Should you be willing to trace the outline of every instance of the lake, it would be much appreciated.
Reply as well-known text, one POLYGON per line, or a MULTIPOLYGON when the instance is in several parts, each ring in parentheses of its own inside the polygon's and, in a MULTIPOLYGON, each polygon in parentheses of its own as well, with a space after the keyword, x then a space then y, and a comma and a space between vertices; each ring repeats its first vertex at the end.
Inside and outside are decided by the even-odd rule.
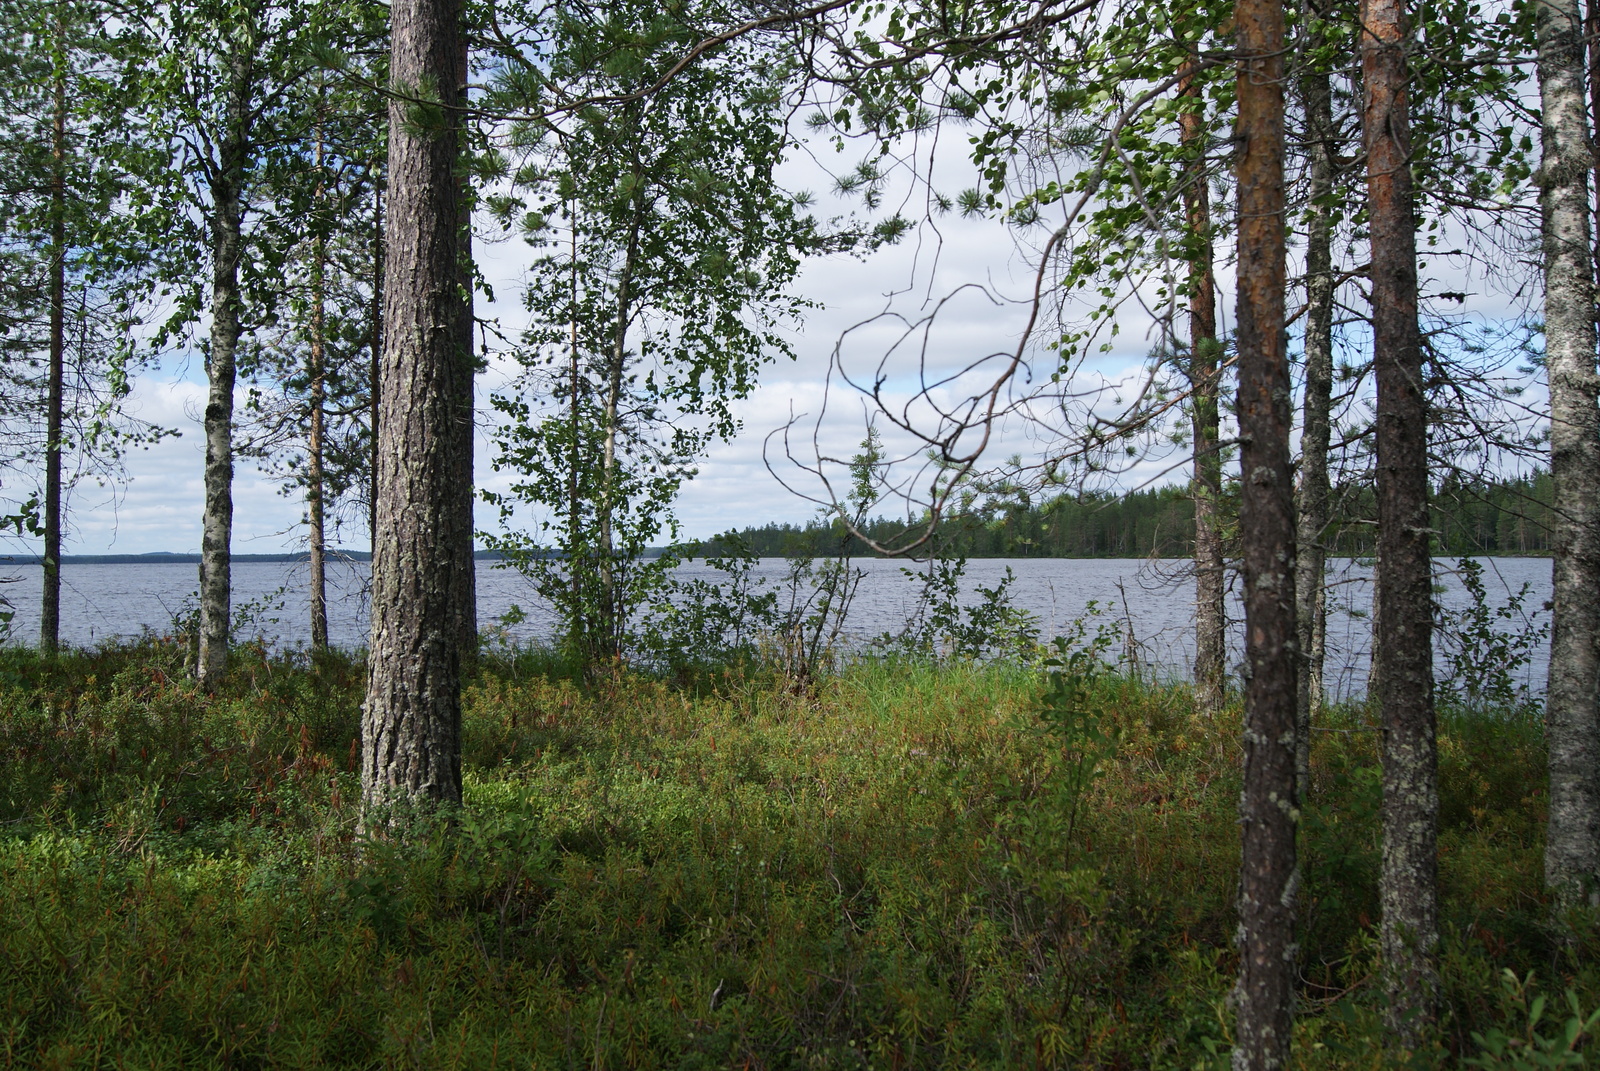
MULTIPOLYGON (((1137 559, 991 559, 969 561, 963 591, 970 602, 975 587, 993 587, 1011 568, 1013 602, 1035 616, 1046 638, 1060 633, 1094 601, 1120 622, 1127 651, 1147 670, 1161 676, 1186 676, 1192 655, 1193 587, 1186 561, 1137 559)), ((191 563, 109 564, 68 562, 62 570, 61 641, 78 647, 171 630, 175 619, 194 607, 198 567, 191 563)), ((235 611, 244 613, 244 637, 260 636, 277 648, 308 643, 308 569, 304 563, 242 562, 233 565, 235 611)), ((1335 697, 1358 695, 1364 686, 1369 658, 1370 569, 1348 559, 1330 563, 1328 691, 1335 697)), ((902 562, 866 558, 857 563, 865 574, 847 624, 857 642, 902 627, 917 598, 919 583, 904 576, 902 562)), ((520 573, 492 562, 480 562, 477 581, 480 626, 492 625, 515 604, 525 611, 527 619, 506 633, 517 642, 549 639, 555 619, 520 573)), ((1525 613, 1497 622, 1497 628, 1514 630, 1548 623, 1550 561, 1538 558, 1486 558, 1482 560, 1488 605, 1500 607, 1526 585, 1525 613)), ((362 648, 367 642, 366 562, 330 563, 330 642, 341 648, 362 648)), ((0 591, 14 606, 13 642, 36 643, 42 571, 37 565, 15 565, 7 573, 13 580, 0 591)), ((1438 601, 1446 611, 1461 609, 1470 601, 1449 559, 1436 562, 1438 601)), ((1543 691, 1548 647, 1542 643, 1520 676, 1536 691, 1543 691)), ((1236 580, 1230 609, 1234 664, 1243 648, 1236 580)), ((762 559, 754 574, 774 584, 788 569, 782 559, 762 559)), ((680 566, 680 576, 714 578, 714 572, 699 562, 680 566)))

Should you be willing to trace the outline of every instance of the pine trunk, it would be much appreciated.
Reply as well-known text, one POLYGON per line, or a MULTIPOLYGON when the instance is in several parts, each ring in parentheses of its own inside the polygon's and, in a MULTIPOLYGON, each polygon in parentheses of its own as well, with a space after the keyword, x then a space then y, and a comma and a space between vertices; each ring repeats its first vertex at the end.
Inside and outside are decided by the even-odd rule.
POLYGON ((212 274, 210 347, 207 361, 208 397, 203 419, 205 440, 204 505, 200 574, 200 614, 196 676, 204 688, 214 688, 226 672, 231 614, 231 534, 233 514, 232 416, 236 373, 236 352, 241 333, 238 275, 242 251, 243 189, 249 152, 250 122, 250 89, 253 78, 252 43, 236 44, 229 58, 225 128, 221 141, 217 166, 210 181, 211 209, 212 274))
POLYGON ((471 355, 463 347, 461 184, 455 171, 460 154, 459 73, 462 12, 460 0, 399 0, 391 6, 391 80, 397 96, 390 103, 385 333, 379 417, 377 526, 372 567, 372 622, 367 699, 363 715, 363 792, 366 824, 400 829, 401 809, 422 809, 461 799, 460 749, 461 587, 463 539, 462 486, 463 399, 470 389, 471 355), (438 93, 440 108, 413 105, 407 98, 438 93))
POLYGON ((1295 697, 1298 665, 1295 650, 1295 527, 1290 453, 1290 384, 1285 332, 1284 15, 1281 0, 1243 0, 1236 8, 1240 61, 1237 82, 1238 288, 1237 331, 1241 480, 1240 520, 1245 601, 1245 709, 1243 786, 1240 806, 1242 846, 1239 916, 1240 973, 1236 987, 1237 1023, 1233 1067, 1260 1071, 1288 1066, 1295 984, 1293 929, 1296 909, 1295 697))
MULTIPOLYGON (((457 542, 455 587, 456 603, 455 617, 461 651, 466 659, 476 656, 478 641, 474 548, 474 458, 475 408, 474 385, 476 362, 473 354, 475 329, 472 213, 475 201, 468 170, 458 163, 456 170, 458 186, 457 198, 459 287, 461 296, 459 342, 466 369, 457 387, 455 424, 457 467, 455 537, 457 542)), ((470 75, 470 54, 465 32, 459 33, 457 41, 455 84, 461 105, 467 104, 470 75)), ((464 118, 457 146, 458 159, 463 159, 468 151, 464 118)))
POLYGON ((377 535, 379 413, 381 394, 381 371, 384 336, 383 326, 385 253, 384 246, 385 219, 383 206, 384 186, 381 180, 375 190, 373 228, 371 243, 372 288, 369 329, 369 435, 370 439, 368 509, 370 550, 375 552, 377 535))
POLYGON ((1398 1045, 1415 1049, 1430 1032, 1437 1010, 1437 760, 1432 695, 1430 542, 1427 475, 1427 409, 1423 386, 1423 355, 1417 316, 1417 274, 1405 48, 1408 37, 1404 0, 1362 0, 1360 16, 1369 220, 1377 418, 1376 427, 1380 616, 1374 642, 1381 652, 1383 801, 1380 946, 1384 964, 1387 1026, 1398 1045))
POLYGON ((1549 810, 1545 862, 1546 882, 1561 906, 1600 905, 1600 648, 1600 516, 1600 411, 1597 406, 1594 261, 1591 252, 1589 171, 1593 161, 1584 89, 1583 35, 1576 0, 1542 0, 1536 5, 1544 160, 1540 169, 1545 277, 1545 334, 1551 413, 1551 469, 1554 500, 1563 507, 1552 512, 1552 631, 1546 711, 1549 754, 1549 810))
POLYGON ((1183 199, 1193 247, 1189 264, 1190 344, 1188 376, 1191 394, 1191 425, 1195 529, 1194 560, 1196 591, 1196 654, 1194 668, 1195 708, 1207 717, 1220 713, 1224 702, 1226 673, 1225 567, 1217 512, 1222 490, 1222 462, 1219 449, 1218 364, 1217 319, 1210 209, 1200 87, 1197 81, 1197 64, 1189 62, 1180 76, 1180 95, 1191 103, 1180 119, 1180 139, 1188 151, 1183 199))

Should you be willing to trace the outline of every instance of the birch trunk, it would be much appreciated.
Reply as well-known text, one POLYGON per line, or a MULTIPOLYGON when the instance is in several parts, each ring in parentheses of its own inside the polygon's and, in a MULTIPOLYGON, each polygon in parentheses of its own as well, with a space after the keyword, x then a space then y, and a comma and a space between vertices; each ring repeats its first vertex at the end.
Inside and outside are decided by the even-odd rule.
POLYGON ((1295 978, 1293 933, 1297 884, 1296 849, 1298 813, 1295 797, 1295 535, 1290 454, 1290 384, 1285 332, 1284 15, 1281 0, 1244 0, 1235 7, 1240 59, 1237 81, 1238 279, 1237 330, 1241 481, 1241 526, 1246 621, 1244 763, 1240 816, 1242 847, 1239 913, 1240 974, 1235 989, 1237 1020, 1233 1067, 1260 1071, 1288 1066, 1295 978))
POLYGON ((49 356, 46 425, 44 532, 40 648, 46 655, 55 653, 59 643, 60 572, 62 521, 62 451, 65 347, 66 187, 66 93, 67 67, 64 15, 58 6, 53 51, 53 103, 51 161, 49 356))
POLYGON ((456 172, 460 153, 459 70, 462 12, 460 0, 398 0, 391 8, 391 84, 397 95, 390 102, 385 334, 379 417, 377 528, 372 569, 372 627, 363 733, 362 781, 366 823, 399 829, 403 811, 460 801, 461 536, 462 401, 470 387, 472 355, 463 348, 461 185, 456 172), (438 107, 414 104, 409 98, 437 95, 438 107))
POLYGON ((1371 279, 1377 409, 1378 587, 1382 606, 1374 645, 1381 651, 1383 800, 1380 943, 1388 1002, 1386 1023, 1395 1042, 1414 1050, 1433 1028, 1437 996, 1437 759, 1432 697, 1430 540, 1427 471, 1427 408, 1423 390, 1423 355, 1417 316, 1417 279, 1406 56, 1408 32, 1404 0, 1362 0, 1360 41, 1365 95, 1363 121, 1371 243, 1371 279))
POLYGON ((1600 412, 1597 408, 1594 260, 1591 255, 1589 170, 1593 161, 1584 89, 1583 35, 1576 0, 1541 0, 1536 6, 1543 156, 1540 172, 1545 280, 1545 332, 1551 412, 1551 471, 1557 510, 1553 511, 1552 631, 1546 711, 1549 752, 1549 809, 1545 863, 1546 883, 1562 907, 1600 904, 1600 705, 1600 523, 1600 412))
MULTIPOLYGON (((313 239, 311 334, 307 372, 310 385, 307 472, 310 640, 314 650, 327 650, 328 630, 325 569, 324 432, 326 386, 325 375, 325 304, 326 244, 320 231, 313 239)), ((315 165, 320 176, 324 165, 323 133, 319 121, 315 151, 315 165)), ((321 209, 324 190, 320 181, 316 191, 317 208, 321 209)))
POLYGON ((603 659, 616 659, 621 653, 626 611, 619 596, 614 541, 614 514, 616 505, 617 449, 619 410, 626 369, 626 343, 632 308, 633 271, 638 249, 640 219, 637 212, 633 218, 618 284, 614 327, 604 407, 605 435, 603 448, 601 492, 596 514, 599 530, 601 595, 597 635, 602 646, 596 653, 603 659))
MULTIPOLYGON (((1332 267, 1332 207, 1327 203, 1333 192, 1336 153, 1330 78, 1326 71, 1310 71, 1300 83, 1306 116, 1310 179, 1306 263, 1305 392, 1303 402, 1300 474, 1297 502, 1297 637, 1303 659, 1297 698, 1297 792, 1302 802, 1309 797, 1311 728, 1322 709, 1326 626, 1325 535, 1329 520, 1328 456, 1331 433, 1330 413, 1333 365, 1333 324, 1335 285, 1332 267)), ((1314 38, 1320 42, 1320 12, 1312 12, 1314 38)))
POLYGON ((1189 151, 1184 196, 1187 223, 1194 243, 1189 269, 1191 430, 1195 521, 1194 563, 1196 583, 1196 654, 1194 668, 1195 710, 1210 717, 1220 713, 1224 702, 1226 674, 1225 566, 1218 517, 1222 486, 1222 463, 1219 450, 1218 363, 1217 321, 1207 166, 1204 151, 1204 132, 1196 64, 1190 61, 1180 75, 1180 96, 1193 101, 1180 120, 1180 139, 1189 151))
POLYGON ((207 357, 208 397, 203 419, 205 440, 204 507, 200 575, 200 614, 196 675, 203 688, 214 689, 226 671, 231 616, 231 534, 233 514, 232 485, 232 424, 237 350, 241 329, 238 277, 242 248, 243 193, 249 154, 250 104, 255 44, 252 28, 239 28, 243 40, 235 41, 229 53, 225 126, 220 141, 217 164, 210 177, 212 266, 210 350, 207 357))

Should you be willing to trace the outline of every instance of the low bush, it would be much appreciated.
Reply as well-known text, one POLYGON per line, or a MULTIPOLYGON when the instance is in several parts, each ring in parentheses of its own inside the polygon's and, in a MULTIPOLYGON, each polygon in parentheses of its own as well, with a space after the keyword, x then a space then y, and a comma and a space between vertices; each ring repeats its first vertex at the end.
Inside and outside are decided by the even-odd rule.
MULTIPOLYGON (((800 693, 750 667, 700 674, 692 691, 649 678, 552 676, 529 654, 486 655, 464 693, 465 805, 409 844, 357 839, 355 754, 363 671, 350 659, 242 653, 224 691, 201 696, 181 676, 183 652, 152 642, 47 660, 14 650, 0 661, 0 1050, 9 1064, 42 1067, 1177 1068, 1226 1067, 1237 858, 1238 718, 1197 718, 1186 691, 1093 671, 1052 687, 1039 668, 910 658, 860 662, 800 693)), ((1510 1060, 1539 1038, 1559 1048, 1569 989, 1581 1009, 1600 1004, 1591 948, 1553 943, 1540 884, 1544 747, 1536 721, 1474 709, 1441 719, 1445 1022, 1428 1067, 1453 1059, 1510 1060), (1544 993, 1563 1014, 1529 1026, 1531 1003, 1544 993)), ((1306 1068, 1384 1067, 1374 971, 1379 790, 1374 726, 1363 707, 1341 707, 1318 731, 1306 821, 1298 1061, 1306 1068)))

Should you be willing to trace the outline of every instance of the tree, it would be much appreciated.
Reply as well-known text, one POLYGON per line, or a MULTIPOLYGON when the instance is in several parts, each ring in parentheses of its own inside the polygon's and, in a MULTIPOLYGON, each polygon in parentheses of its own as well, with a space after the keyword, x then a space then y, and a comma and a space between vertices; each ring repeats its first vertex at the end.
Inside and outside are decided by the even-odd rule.
POLYGON ((1308 8, 1298 88, 1303 107, 1308 170, 1305 282, 1304 376, 1301 454, 1296 501, 1297 520, 1296 637, 1302 662, 1297 701, 1297 782, 1299 798, 1304 802, 1310 791, 1311 727, 1323 704, 1323 668, 1326 645, 1326 539, 1331 523, 1329 463, 1334 336, 1333 327, 1337 286, 1333 268, 1333 239, 1336 208, 1333 203, 1340 139, 1334 120, 1332 80, 1325 54, 1332 48, 1327 32, 1327 11, 1325 6, 1308 8))
POLYGON ((1196 708, 1209 715, 1219 714, 1223 706, 1226 676, 1225 563, 1219 517, 1223 466, 1218 402, 1221 346, 1217 323, 1207 142, 1197 58, 1186 60, 1178 89, 1187 106, 1180 119, 1182 145, 1188 154, 1183 200, 1193 244, 1188 285, 1189 335, 1187 375, 1190 399, 1195 526, 1194 549, 1196 600, 1194 684, 1196 708))
POLYGON ((116 471, 124 447, 163 435, 161 430, 129 418, 120 405, 139 360, 128 340, 151 281, 141 247, 129 225, 129 191, 151 145, 130 121, 132 68, 141 57, 138 39, 124 28, 112 29, 105 8, 83 0, 58 0, 50 5, 0 8, 5 74, 0 90, 0 150, 8 185, 0 210, 0 230, 9 261, 7 274, 21 285, 4 293, 7 352, 22 405, 7 425, 22 460, 40 463, 37 533, 43 537, 40 648, 53 653, 59 640, 60 563, 68 488, 84 470, 105 477, 116 471), (79 473, 66 471, 76 457, 79 473))
POLYGON ((167 131, 173 145, 173 162, 165 174, 153 179, 146 224, 165 246, 165 278, 179 289, 178 310, 165 329, 168 334, 191 324, 204 304, 210 319, 204 349, 208 388, 203 420, 205 440, 204 505, 200 574, 199 643, 195 674, 203 688, 214 688, 226 670, 231 614, 231 560, 234 403, 241 339, 269 316, 280 292, 278 270, 284 251, 273 229, 250 219, 251 202, 266 157, 284 146, 285 94, 313 66, 306 47, 307 9, 266 0, 162 6, 151 15, 144 33, 162 59, 149 76, 150 121, 167 131), (192 268, 196 258, 208 265, 208 277, 197 277, 192 268))
POLYGON ((1367 178, 1376 405, 1376 442, 1379 533, 1377 583, 1382 605, 1374 643, 1382 652, 1381 710, 1384 795, 1380 941, 1383 954, 1388 1027, 1399 1042, 1414 1049, 1433 1023, 1436 992, 1438 783, 1432 687, 1430 528, 1428 506, 1428 410, 1423 381, 1423 352, 1417 305, 1416 220, 1411 167, 1406 11, 1402 0, 1362 0, 1360 46, 1364 90, 1363 131, 1367 178))
POLYGON ((462 184, 458 179, 464 136, 463 10, 458 0, 400 0, 392 5, 384 335, 378 407, 376 527, 372 568, 372 621, 367 694, 362 721, 362 783, 367 823, 381 826, 398 818, 390 809, 460 801, 460 684, 464 588, 462 555, 471 544, 470 520, 461 505, 463 471, 470 466, 472 354, 463 344, 466 303, 462 285, 462 184))
POLYGON ((359 506, 362 522, 370 525, 372 376, 380 272, 369 223, 378 212, 384 161, 380 97, 371 86, 382 65, 363 55, 380 36, 370 5, 314 12, 313 37, 325 48, 339 48, 338 72, 319 70, 291 93, 289 112, 300 118, 299 129, 286 132, 286 148, 267 161, 260 183, 261 210, 282 222, 284 301, 269 330, 262 331, 248 351, 252 397, 238 452, 257 456, 265 469, 283 481, 283 492, 303 494, 310 583, 310 628, 313 648, 325 648, 328 634, 326 568, 329 534, 359 506))
POLYGON ((784 71, 771 51, 748 41, 731 44, 644 96, 694 40, 700 9, 686 8, 668 19, 654 6, 622 3, 593 14, 568 12, 552 28, 547 73, 512 67, 502 75, 500 105, 527 108, 530 79, 549 77, 567 94, 617 97, 623 102, 524 125, 512 134, 526 155, 514 178, 537 204, 532 213, 521 198, 500 199, 494 206, 509 227, 518 212, 524 237, 549 251, 532 265, 528 307, 547 318, 526 333, 519 393, 494 399, 510 420, 496 434, 502 451, 495 465, 518 474, 509 494, 496 496, 505 518, 528 506, 548 510, 540 535, 496 540, 564 617, 569 651, 590 670, 624 656, 635 610, 666 582, 676 556, 642 557, 663 534, 676 539, 670 504, 709 442, 737 430, 731 403, 751 392, 762 364, 791 351, 773 327, 800 307, 786 292, 812 239, 812 225, 773 177, 789 144, 778 107, 784 71), (537 418, 536 392, 552 403, 537 418))
POLYGON ((1545 863, 1545 882, 1563 907, 1600 905, 1600 666, 1600 504, 1600 384, 1596 380, 1595 259, 1591 248, 1589 171, 1593 163, 1590 124, 1584 98, 1583 32, 1578 7, 1572 0, 1547 0, 1536 4, 1543 157, 1539 174, 1545 290, 1544 329, 1550 400, 1550 465, 1553 487, 1552 633, 1547 701, 1550 801, 1545 863))
POLYGON ((1246 663, 1243 789, 1240 807, 1242 847, 1239 911, 1240 972, 1237 987, 1236 1068, 1278 1068, 1288 1066, 1295 985, 1294 944, 1297 824, 1295 737, 1297 658, 1295 648, 1295 525, 1290 457, 1289 368, 1285 334, 1284 13, 1279 0, 1245 0, 1236 9, 1239 59, 1237 86, 1238 284, 1237 331, 1241 493, 1240 518, 1245 597, 1246 663))

